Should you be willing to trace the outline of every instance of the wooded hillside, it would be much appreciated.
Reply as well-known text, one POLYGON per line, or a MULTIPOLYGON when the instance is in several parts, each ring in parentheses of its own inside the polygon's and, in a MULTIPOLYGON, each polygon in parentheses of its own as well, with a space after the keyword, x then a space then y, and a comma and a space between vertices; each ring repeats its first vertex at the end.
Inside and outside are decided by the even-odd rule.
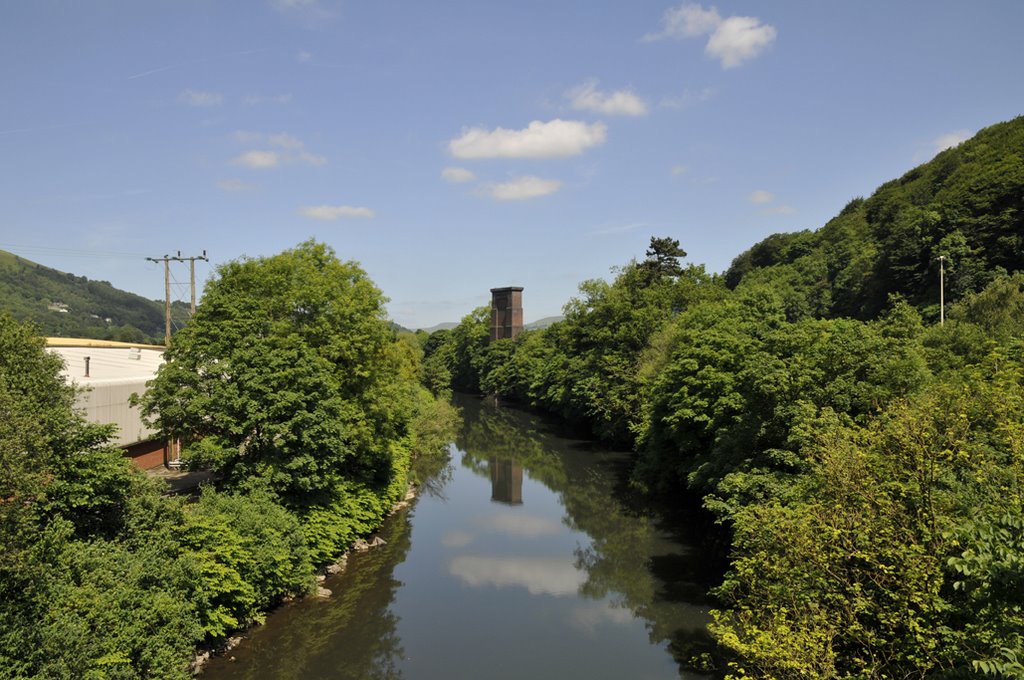
MULTIPOLYGON (((6 311, 19 321, 32 323, 41 335, 48 336, 106 339, 121 341, 162 343, 164 335, 164 306, 162 301, 155 301, 116 288, 106 281, 97 281, 52 269, 5 251, 0 251, 0 310, 6 311)), ((171 307, 176 329, 188 319, 188 305, 178 302, 171 307)))
POLYGON ((939 256, 946 257, 947 302, 977 291, 1002 274, 1024 271, 1024 116, 983 129, 967 142, 941 152, 932 160, 879 187, 868 199, 856 198, 819 230, 771 235, 736 258, 726 274, 726 283, 733 289, 743 280, 756 279, 790 291, 790 314, 871 319, 888 305, 888 296, 897 292, 919 307, 926 318, 938 317, 939 285, 939 256))

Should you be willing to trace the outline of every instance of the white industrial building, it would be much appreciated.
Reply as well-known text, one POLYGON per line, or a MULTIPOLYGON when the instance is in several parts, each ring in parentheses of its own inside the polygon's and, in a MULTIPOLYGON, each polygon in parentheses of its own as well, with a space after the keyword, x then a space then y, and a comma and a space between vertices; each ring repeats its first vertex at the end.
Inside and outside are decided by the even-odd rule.
POLYGON ((158 436, 157 432, 143 423, 139 409, 129 403, 132 394, 144 394, 146 383, 154 378, 159 367, 163 362, 164 347, 87 339, 47 338, 47 349, 63 358, 65 364, 63 374, 67 380, 87 389, 78 396, 77 406, 83 410, 87 419, 92 422, 116 424, 118 430, 111 443, 124 448, 136 464, 144 469, 166 464, 177 457, 158 436))

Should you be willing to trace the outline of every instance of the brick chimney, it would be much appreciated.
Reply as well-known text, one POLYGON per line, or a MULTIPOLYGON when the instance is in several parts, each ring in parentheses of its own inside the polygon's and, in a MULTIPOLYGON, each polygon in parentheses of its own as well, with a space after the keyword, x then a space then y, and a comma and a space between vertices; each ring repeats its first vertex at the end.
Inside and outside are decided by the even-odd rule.
POLYGON ((491 341, 503 338, 514 338, 523 330, 522 287, 504 287, 491 289, 492 297, 492 302, 490 336, 491 341))

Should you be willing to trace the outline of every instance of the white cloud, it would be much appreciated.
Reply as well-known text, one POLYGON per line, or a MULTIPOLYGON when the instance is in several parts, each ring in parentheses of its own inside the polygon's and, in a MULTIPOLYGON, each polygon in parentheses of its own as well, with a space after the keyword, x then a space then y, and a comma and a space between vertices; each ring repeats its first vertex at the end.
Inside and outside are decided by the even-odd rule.
POLYGON ((285 149, 296 150, 302 149, 305 145, 300 140, 293 136, 286 133, 278 133, 280 134, 269 135, 266 140, 272 145, 285 149))
POLYGON ((705 46, 705 53, 719 60, 723 68, 729 69, 757 56, 773 43, 777 36, 777 29, 755 17, 733 16, 722 19, 714 6, 706 10, 700 4, 684 3, 677 8, 670 9, 664 14, 662 31, 644 36, 643 40, 648 42, 668 38, 680 40, 708 35, 708 41, 705 46))
POLYGON ((245 183, 240 180, 235 178, 225 179, 219 180, 216 184, 222 191, 234 192, 247 191, 254 188, 252 185, 245 183))
POLYGON ((706 53, 720 60, 723 68, 729 69, 738 66, 743 62, 757 56, 775 41, 777 33, 775 27, 762 23, 758 18, 734 16, 724 20, 711 35, 705 48, 706 53))
POLYGON ((327 164, 327 157, 306 151, 301 151, 295 158, 299 162, 316 166, 321 166, 327 164))
POLYGON ((375 214, 374 210, 364 207, 356 207, 344 205, 330 206, 332 205, 321 205, 319 206, 309 206, 301 208, 298 212, 301 215, 312 219, 325 220, 334 220, 342 218, 373 218, 375 214))
POLYGON ((682 165, 676 165, 671 168, 671 174, 674 176, 680 176, 689 172, 689 167, 682 165))
POLYGON ((642 116, 647 114, 648 110, 647 104, 639 97, 629 90, 621 90, 609 93, 603 92, 597 89, 598 81, 592 79, 568 91, 566 95, 571 101, 573 108, 580 110, 589 110, 608 115, 642 116))
POLYGON ((765 206, 760 212, 761 215, 768 216, 783 216, 795 214, 797 210, 791 206, 782 204, 770 205, 776 201, 776 196, 771 192, 764 190, 755 190, 747 197, 752 204, 765 206))
POLYGON ((306 63, 310 62, 313 58, 312 52, 304 51, 299 51, 296 55, 296 61, 300 63, 306 63))
POLYGON ((533 176, 524 176, 502 183, 495 183, 484 186, 483 191, 490 197, 502 201, 530 199, 555 193, 562 187, 562 182, 558 180, 545 179, 533 176))
POLYGON ((252 150, 241 155, 235 158, 232 162, 237 165, 241 165, 253 169, 266 169, 276 167, 279 163, 280 159, 278 154, 272 151, 252 150))
POLYGON ((690 37, 697 37, 712 33, 721 22, 721 18, 714 6, 705 11, 702 6, 684 3, 681 7, 668 9, 663 16, 663 28, 661 32, 644 36, 644 41, 653 41, 668 38, 680 39, 690 37))
POLYGON ((602 123, 589 124, 578 121, 556 119, 548 122, 533 121, 523 130, 512 130, 499 127, 492 131, 477 127, 464 130, 460 137, 450 140, 449 151, 455 157, 465 159, 507 158, 532 158, 539 159, 577 156, 590 148, 605 143, 608 127, 602 123))
POLYGON ((971 138, 974 134, 971 130, 962 129, 941 135, 931 142, 936 152, 942 151, 946 149, 954 147, 971 138))
POLYGON ((201 91, 186 89, 178 95, 177 100, 180 104, 200 108, 209 108, 219 106, 223 104, 224 98, 222 93, 201 91))
POLYGON ((476 175, 472 171, 459 167, 447 167, 442 170, 442 178, 446 181, 453 183, 464 183, 472 181, 476 179, 476 175))
POLYGON ((274 167, 281 164, 303 164, 317 166, 325 165, 328 160, 325 156, 313 153, 305 149, 305 144, 297 138, 287 133, 266 134, 243 131, 236 131, 233 136, 236 142, 246 145, 257 145, 273 147, 278 150, 252 150, 234 159, 234 163, 257 169, 264 169, 274 167))

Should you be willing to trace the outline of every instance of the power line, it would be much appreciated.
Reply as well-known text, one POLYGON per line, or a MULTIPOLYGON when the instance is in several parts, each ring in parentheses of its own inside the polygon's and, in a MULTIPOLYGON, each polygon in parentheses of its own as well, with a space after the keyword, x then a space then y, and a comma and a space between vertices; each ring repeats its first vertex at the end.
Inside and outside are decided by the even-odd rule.
POLYGON ((176 256, 165 255, 160 258, 147 257, 144 259, 155 263, 162 262, 164 266, 165 292, 165 345, 169 346, 172 328, 171 307, 171 285, 170 262, 190 261, 191 299, 191 314, 195 313, 195 260, 208 261, 205 249, 201 256, 194 256, 182 257, 179 250, 176 256))

